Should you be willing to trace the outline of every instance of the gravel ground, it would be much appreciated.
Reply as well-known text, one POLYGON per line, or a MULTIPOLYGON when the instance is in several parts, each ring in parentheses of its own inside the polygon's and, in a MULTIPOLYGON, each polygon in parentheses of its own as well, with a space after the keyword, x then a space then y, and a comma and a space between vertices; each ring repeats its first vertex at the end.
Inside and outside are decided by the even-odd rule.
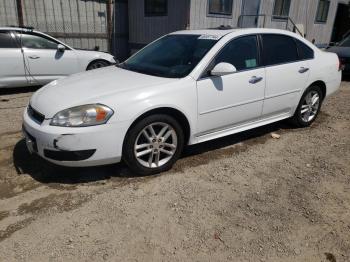
POLYGON ((344 81, 340 91, 326 102, 318 119, 310 128, 295 129, 283 122, 187 148, 182 159, 170 171, 158 176, 134 177, 123 164, 91 168, 66 168, 54 166, 28 153, 20 133, 22 112, 34 89, 8 91, 0 96, 0 261, 270 261, 331 261, 350 261, 350 83, 344 81), (281 135, 279 139, 271 138, 271 132, 281 135))

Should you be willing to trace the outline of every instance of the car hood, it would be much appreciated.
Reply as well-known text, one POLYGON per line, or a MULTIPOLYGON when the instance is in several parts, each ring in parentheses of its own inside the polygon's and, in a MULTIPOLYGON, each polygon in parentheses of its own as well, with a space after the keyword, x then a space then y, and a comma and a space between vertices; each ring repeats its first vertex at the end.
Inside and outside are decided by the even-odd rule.
MULTIPOLYGON (((104 98, 112 96, 116 96, 116 99, 121 92, 127 92, 152 86, 162 85, 176 80, 174 79, 157 77, 138 73, 122 69, 115 66, 110 66, 100 69, 98 69, 76 74, 59 80, 56 80, 43 87, 36 92, 35 92, 30 101, 31 106, 40 113, 45 115, 45 118, 51 118, 58 112, 65 109, 76 106, 93 103, 104 103, 104 98)), ((113 105, 109 105, 113 110, 113 105)))
POLYGON ((329 52, 332 52, 337 54, 340 57, 350 57, 350 47, 345 47, 336 46, 332 47, 326 50, 329 52))

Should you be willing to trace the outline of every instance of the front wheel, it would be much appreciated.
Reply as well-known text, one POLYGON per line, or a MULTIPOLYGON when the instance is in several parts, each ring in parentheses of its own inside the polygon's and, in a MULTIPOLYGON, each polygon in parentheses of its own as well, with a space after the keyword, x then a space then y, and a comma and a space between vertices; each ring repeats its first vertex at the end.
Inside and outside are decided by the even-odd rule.
POLYGON ((302 97, 294 115, 292 119, 293 123, 299 127, 306 127, 311 125, 316 119, 321 108, 323 96, 320 87, 316 86, 310 86, 304 93, 302 97))
POLYGON ((177 121, 172 117, 167 115, 159 114, 149 116, 136 123, 127 133, 123 148, 123 158, 124 160, 131 170, 140 175, 151 175, 169 170, 180 156, 184 145, 184 135, 181 127, 177 121))

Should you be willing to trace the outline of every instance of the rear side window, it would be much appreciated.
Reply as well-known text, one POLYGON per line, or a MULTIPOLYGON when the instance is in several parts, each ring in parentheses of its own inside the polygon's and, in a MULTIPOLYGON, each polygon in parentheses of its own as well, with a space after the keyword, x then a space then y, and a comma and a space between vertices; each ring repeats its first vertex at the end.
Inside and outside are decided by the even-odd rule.
POLYGON ((314 57, 314 51, 309 47, 307 45, 296 39, 295 39, 297 46, 300 60, 304 60, 313 59, 314 57))
POLYGON ((259 66, 257 38, 254 34, 250 36, 247 36, 238 38, 233 40, 227 44, 217 56, 214 61, 215 65, 222 62, 230 63, 236 67, 237 71, 240 71, 255 68, 259 66))
POLYGON ((8 32, 0 32, 0 48, 17 48, 17 46, 14 39, 12 37, 8 32))
POLYGON ((267 34, 262 36, 263 44, 263 50, 264 64, 267 66, 280 64, 293 62, 299 60, 298 56, 297 47, 294 39, 288 36, 280 35, 267 34))

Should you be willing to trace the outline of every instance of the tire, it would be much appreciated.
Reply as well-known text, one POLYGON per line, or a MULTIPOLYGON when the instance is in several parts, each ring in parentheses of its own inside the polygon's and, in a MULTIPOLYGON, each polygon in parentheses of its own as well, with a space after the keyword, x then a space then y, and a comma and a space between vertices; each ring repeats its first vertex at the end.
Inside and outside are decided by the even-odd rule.
POLYGON ((304 93, 299 103, 294 115, 291 119, 293 124, 298 127, 307 127, 311 125, 316 119, 320 111, 322 104, 323 99, 323 95, 320 87, 316 86, 310 86, 304 93))
POLYGON ((105 67, 110 65, 110 63, 106 61, 102 60, 96 60, 92 62, 88 65, 88 66, 86 70, 88 71, 91 70, 100 68, 105 67))
POLYGON ((145 117, 132 126, 128 132, 124 141, 123 150, 123 160, 134 173, 145 176, 160 173, 169 170, 181 155, 184 145, 184 133, 178 121, 169 115, 161 114, 156 114, 145 117))

